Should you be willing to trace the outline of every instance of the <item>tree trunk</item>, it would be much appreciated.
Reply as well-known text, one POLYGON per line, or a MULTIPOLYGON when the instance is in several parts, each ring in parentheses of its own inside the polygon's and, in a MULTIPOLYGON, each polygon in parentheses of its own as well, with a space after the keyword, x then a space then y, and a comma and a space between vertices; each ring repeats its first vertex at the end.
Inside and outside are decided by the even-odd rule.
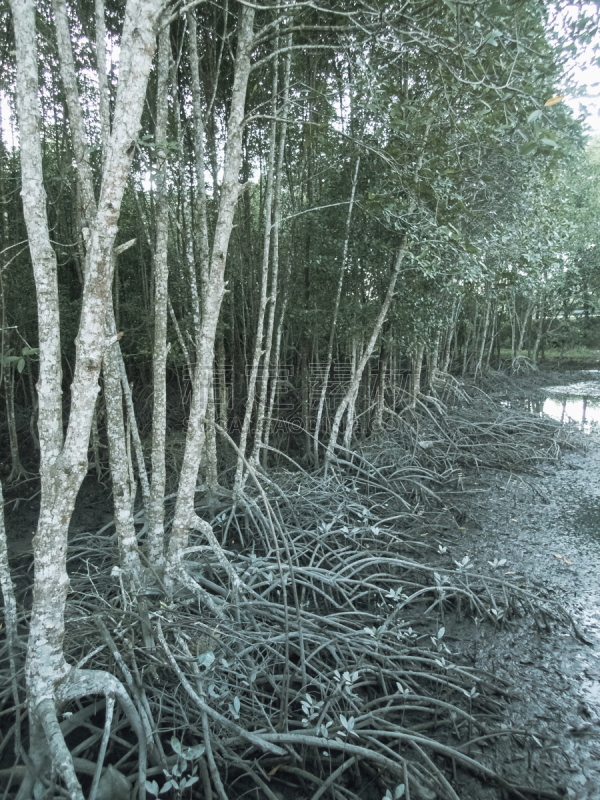
POLYGON ((543 326, 545 314, 545 299, 543 291, 542 296, 540 301, 538 313, 538 323, 536 337, 532 353, 532 361, 534 365, 537 365, 537 356, 538 350, 542 341, 543 331, 543 326))
POLYGON ((474 375, 475 379, 481 373, 488 330, 490 317, 491 303, 491 299, 487 299, 486 310, 484 320, 482 325, 481 342, 478 359, 475 368, 474 375))
MULTIPOLYGON (((278 74, 278 61, 276 57, 273 62, 272 94, 270 136, 267 170, 267 182, 265 200, 264 221, 265 227, 264 231, 260 297, 256 327, 256 334, 251 371, 247 391, 245 412, 240 437, 238 458, 234 483, 234 497, 238 496, 244 485, 244 461, 246 454, 247 440, 254 408, 257 381, 261 364, 264 375, 263 380, 268 380, 269 365, 266 359, 267 343, 263 342, 265 317, 268 303, 274 304, 276 291, 276 276, 274 272, 271 278, 271 299, 268 295, 270 254, 271 249, 273 206, 275 187, 275 157, 276 153, 278 74)), ((278 50, 278 37, 275 46, 278 50)))
POLYGON ((426 386, 433 388, 438 369, 441 332, 438 328, 433 345, 429 352, 427 360, 427 375, 426 386))
POLYGON ((10 483, 17 480, 26 473, 21 463, 19 451, 18 437, 16 425, 14 398, 14 363, 8 363, 4 369, 4 380, 6 397, 7 419, 7 423, 9 435, 9 442, 11 457, 11 470, 7 482, 10 483))
MULTIPOLYGON (((4 610, 4 619, 8 652, 9 667, 11 678, 13 703, 17 709, 20 704, 17 680, 17 672, 16 653, 18 645, 17 610, 13 584, 10 571, 7 542, 4 519, 4 504, 2 486, 0 482, 0 589, 2 593, 4 610)), ((20 758, 20 732, 19 717, 15 729, 15 755, 20 758)))
MULTIPOLYGON (((33 769, 42 770, 47 752, 73 800, 84 799, 57 720, 55 703, 96 692, 115 692, 129 709, 132 703, 115 680, 104 673, 82 672, 67 664, 63 652, 65 603, 69 582, 66 567, 67 533, 77 494, 87 468, 87 449, 98 388, 98 378, 105 350, 109 345, 104 336, 106 310, 111 297, 113 274, 113 249, 122 198, 138 133, 155 44, 155 25, 163 4, 158 0, 130 0, 127 5, 120 47, 120 68, 113 130, 104 168, 97 211, 86 205, 90 222, 80 325, 76 340, 76 357, 68 428, 63 442, 59 308, 56 258, 49 238, 38 113, 38 56, 36 44, 35 7, 33 0, 11 0, 17 63, 17 108, 21 153, 22 201, 37 294, 40 367, 38 384, 41 494, 40 515, 33 545, 35 571, 26 670, 30 732, 30 756, 33 769)), ((65 90, 69 90, 68 62, 73 60, 69 41, 63 42, 60 13, 56 13, 59 50, 65 90)), ((145 785, 145 737, 140 738, 140 785, 145 785)), ((33 774, 29 770, 18 795, 26 798, 32 791, 33 774)), ((85 152, 77 166, 86 172, 85 152)), ((140 728, 134 711, 131 716, 133 727, 140 728)), ((76 115, 70 113, 73 125, 77 125, 76 115)))
MULTIPOLYGON (((275 377, 271 369, 271 356, 273 341, 275 316, 278 292, 279 268, 279 237, 281 222, 281 193, 287 125, 284 121, 281 126, 279 137, 277 160, 275 175, 272 244, 272 266, 271 285, 264 359, 257 408, 257 418, 253 451, 250 462, 254 467, 258 461, 260 449, 263 440, 269 380, 274 381, 275 377)), ((288 53, 285 64, 284 75, 283 100, 281 111, 281 115, 285 120, 289 112, 289 90, 291 59, 291 53, 288 53)), ((292 38, 290 34, 286 41, 286 46, 291 47, 292 38)), ((277 84, 274 80, 274 91, 277 84)), ((277 115, 277 110, 275 105, 275 115, 277 115)))
POLYGON ((425 348, 423 344, 416 345, 412 359, 410 392, 409 407, 414 408, 420 393, 421 383, 421 373, 425 348))
POLYGON ((243 5, 239 11, 238 36, 230 113, 228 120, 223 179, 219 197, 219 206, 209 267, 207 291, 203 298, 202 328, 196 346, 196 367, 194 372, 189 423, 168 553, 168 567, 177 573, 180 568, 190 529, 199 525, 194 506, 195 489, 205 432, 204 425, 213 369, 215 336, 225 287, 224 274, 229 241, 240 188, 238 178, 241 160, 244 113, 247 85, 250 70, 253 39, 254 8, 243 5))
POLYGON ((335 414, 325 458, 326 467, 332 459, 337 442, 340 427, 343 416, 351 400, 358 388, 364 368, 372 353, 391 304, 396 283, 407 248, 407 242, 405 238, 398 251, 394 268, 383 304, 359 363, 351 378, 349 385, 344 396, 339 404, 335 414))
MULTIPOLYGON (((114 508, 114 520, 120 554, 121 567, 132 585, 138 590, 141 582, 141 567, 132 510, 132 503, 123 409, 123 397, 118 350, 120 346, 117 340, 111 347, 107 348, 103 361, 104 393, 106 409, 107 433, 114 508)), ((115 330, 112 309, 107 315, 107 333, 115 330)))
POLYGON ((316 417, 314 439, 314 458, 315 466, 318 467, 319 461, 319 436, 329 377, 333 356, 333 350, 340 304, 344 275, 346 267, 351 227, 351 222, 354 203, 360 163, 360 156, 356 161, 352 182, 352 186, 346 226, 346 232, 334 307, 333 317, 331 325, 323 382, 316 417))
POLYGON ((154 254, 154 335, 153 358, 153 398, 150 503, 147 537, 147 553, 150 564, 160 572, 164 566, 165 551, 164 532, 164 500, 166 481, 165 449, 166 445, 166 388, 168 347, 167 343, 168 267, 167 261, 169 214, 167 188, 167 153, 166 148, 168 113, 168 94, 170 51, 170 33, 168 27, 161 31, 158 44, 157 95, 155 138, 158 159, 156 183, 156 236, 154 254))

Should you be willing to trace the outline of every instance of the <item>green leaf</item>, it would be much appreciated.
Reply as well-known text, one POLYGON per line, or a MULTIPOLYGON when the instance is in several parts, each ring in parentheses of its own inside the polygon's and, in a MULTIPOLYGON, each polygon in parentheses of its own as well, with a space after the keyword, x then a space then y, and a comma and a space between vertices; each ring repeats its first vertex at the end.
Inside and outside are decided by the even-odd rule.
POLYGON ((532 122, 542 117, 542 112, 539 108, 530 114, 527 121, 531 123, 532 122))
POLYGON ((206 670, 210 669, 211 666, 215 660, 215 654, 211 651, 209 651, 199 655, 197 659, 199 667, 205 667, 206 670))
POLYGON ((512 13, 509 7, 503 3, 499 2, 493 2, 489 9, 487 13, 491 16, 508 16, 512 13))
POLYGON ((501 34, 500 30, 495 29, 486 36, 484 40, 484 44, 490 44, 493 46, 497 46, 498 42, 498 38, 500 38, 501 34))
POLYGON ((523 155, 527 155, 533 151, 536 147, 536 142, 526 142, 519 146, 519 152, 523 155))
POLYGON ((173 749, 175 753, 181 756, 182 754, 182 750, 181 743, 177 737, 173 736, 172 736, 170 741, 172 749, 173 749))
POLYGON ((205 745, 201 744, 188 748, 185 754, 185 759, 191 761, 195 759, 199 758, 204 754, 205 750, 205 745))

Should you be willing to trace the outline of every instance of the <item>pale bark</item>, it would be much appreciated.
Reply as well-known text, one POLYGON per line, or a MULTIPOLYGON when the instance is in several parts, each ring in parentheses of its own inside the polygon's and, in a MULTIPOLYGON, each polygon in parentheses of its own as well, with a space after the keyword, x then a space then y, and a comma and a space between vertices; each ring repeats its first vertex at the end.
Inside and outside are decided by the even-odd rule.
POLYGON ((512 359, 514 360, 517 354, 516 349, 516 335, 517 323, 516 300, 516 292, 513 288, 511 297, 512 301, 512 309, 507 302, 507 309, 510 317, 511 331, 511 349, 512 359))
POLYGON ((447 374, 451 363, 453 350, 452 345, 454 340, 455 340, 459 314, 461 306, 461 302, 460 298, 454 298, 453 303, 451 317, 446 340, 444 357, 443 361, 442 372, 447 374))
POLYGON ((486 311, 482 326, 481 341, 478 358, 475 368, 474 373, 475 378, 481 373, 488 331, 490 318, 491 304, 491 300, 488 298, 486 305, 486 311))
MULTIPOLYGON (((346 422, 343 439, 343 445, 346 449, 350 449, 353 433, 357 399, 360 387, 360 379, 352 395, 349 400, 346 415, 346 422)), ((359 354, 362 350, 362 344, 357 341, 356 337, 354 337, 352 347, 352 375, 356 370, 359 359, 359 354)))
MULTIPOLYGON (((97 211, 95 202, 91 171, 86 160, 87 150, 79 100, 77 92, 77 84, 70 41, 67 14, 64 0, 56 0, 54 7, 57 26, 61 72, 66 89, 67 104, 75 122, 70 126, 78 170, 78 191, 86 200, 88 217, 95 217, 97 211)), ((108 87, 105 73, 104 10, 102 0, 96 0, 96 50, 99 86, 104 92, 105 101, 100 105, 103 152, 103 165, 105 165, 109 143, 110 125, 108 101, 108 87)), ((130 428, 133 434, 143 499, 147 520, 149 504, 149 487, 131 394, 121 353, 120 347, 111 351, 119 370, 122 388, 127 403, 130 428)), ((96 404, 92 424, 92 439, 96 469, 100 478, 99 445, 96 404)), ((111 303, 106 316, 106 334, 109 339, 116 335, 115 320, 111 303)), ((125 440, 125 431, 122 412, 111 421, 113 436, 120 427, 123 443, 125 440)), ((112 254, 114 271, 116 272, 116 257, 137 242, 133 239, 115 248, 112 254)), ((89 242, 89 230, 83 229, 84 238, 89 242)), ((114 404, 108 403, 107 411, 115 410, 114 404)), ((135 496, 130 503, 132 513, 135 496)), ((113 473, 113 485, 116 480, 113 473)), ((128 525, 133 526, 133 519, 128 525)), ((136 573, 137 580, 139 569, 136 573)))
POLYGON ((96 402, 92 419, 91 434, 91 443, 93 456, 93 460, 92 464, 95 469, 98 480, 101 479, 100 446, 100 441, 98 427, 98 399, 96 402))
MULTIPOLYGON (((265 352, 263 362, 264 366, 258 398, 255 437, 252 456, 250 462, 254 467, 257 463, 262 442, 265 423, 267 396, 269 381, 275 380, 271 367, 271 357, 273 342, 275 315, 277 301, 279 272, 279 238, 281 223, 281 194, 287 125, 285 121, 281 125, 279 137, 277 160, 275 172, 273 220, 272 247, 272 264, 271 287, 265 346, 265 352)), ((291 59, 291 53, 288 53, 285 64, 284 75, 283 100, 281 111, 281 115, 286 121, 289 107, 289 90, 291 59)), ((287 46, 291 46, 292 39, 291 34, 287 37, 287 46)))
POLYGON ((143 451, 134 409, 131 387, 128 380, 124 362, 119 348, 118 353, 122 387, 126 405, 128 420, 129 422, 138 471, 138 477, 140 481, 142 500, 146 522, 149 517, 150 493, 148 477, 146 469, 143 451))
POLYGON ((98 79, 99 103, 99 111, 101 130, 101 138, 103 150, 103 162, 105 157, 110 135, 110 100, 109 89, 106 71, 106 48, 105 7, 104 0, 95 0, 95 38, 96 60, 98 79))
POLYGON ((359 386, 363 371, 372 353, 382 328, 392 301, 396 284, 407 248, 407 242, 405 238, 399 248, 396 258, 394 268, 382 306, 374 325, 369 339, 357 366, 353 373, 348 387, 336 410, 325 458, 326 469, 332 458, 337 442, 340 427, 343 416, 359 386))
POLYGON ((530 301, 527 306, 523 320, 520 326, 519 338, 518 342, 517 353, 517 357, 523 349, 525 335, 530 316, 533 312, 534 306, 534 301, 530 301))
POLYGON ((55 24, 61 76, 69 110, 69 126, 72 133, 72 141, 78 172, 81 177, 79 183, 83 208, 81 221, 84 232, 84 240, 88 238, 90 227, 96 214, 96 203, 94 195, 92 170, 89 160, 89 149, 86 145, 86 138, 82 108, 79 100, 75 69, 65 0, 51 0, 55 18, 55 24))
POLYGON ((543 291, 539 305, 538 314, 538 323, 535 342, 532 353, 532 361, 535 366, 537 363, 537 354, 542 340, 543 332, 543 326, 545 314, 545 295, 543 291))
MULTIPOLYGON (((182 190, 183 233, 183 243, 188 271, 192 305, 194 329, 194 343, 198 342, 201 335, 202 314, 200 296, 205 297, 208 290, 209 258, 208 237, 207 204, 204 174, 204 128, 201 107, 195 16, 191 14, 187 16, 190 24, 190 64, 192 72, 192 80, 194 123, 194 147, 198 185, 198 208, 200 216, 199 231, 194 229, 188 196, 185 187, 185 166, 182 160, 180 170, 182 190), (200 256, 200 293, 197 282, 197 270, 193 242, 194 237, 197 244, 196 248, 200 256)), ((205 429, 201 462, 211 505, 214 501, 218 488, 218 478, 216 436, 214 425, 214 386, 213 364, 210 373, 205 376, 210 396, 204 423, 205 429)), ((181 112, 177 95, 175 100, 179 142, 183 149, 183 131, 181 127, 181 112)), ((190 364, 190 373, 196 369, 190 364)))
POLYGON ((490 334, 489 339, 489 343, 487 355, 486 360, 486 371, 489 371, 494 342, 497 332, 496 330, 498 321, 497 314, 493 312, 492 315, 492 321, 490 334))
POLYGON ((346 231, 336 294, 333 317, 331 325, 324 376, 316 418, 314 438, 314 460, 317 467, 319 462, 319 436, 329 377, 333 356, 333 349, 337 325, 343 282, 347 261, 352 215, 355 198, 360 162, 360 156, 356 161, 352 182, 352 186, 346 226, 346 231))
POLYGON ((237 48, 230 111, 228 122, 223 177, 219 200, 219 206, 209 266, 207 292, 203 299, 202 329, 196 345, 196 367, 194 371, 190 417, 168 554, 168 566, 175 570, 179 568, 192 526, 196 527, 199 523, 194 507, 195 490, 205 431, 204 425, 212 378, 216 330, 225 288, 224 274, 229 241, 233 225, 233 219, 240 189, 238 178, 241 161, 245 100, 250 67, 253 38, 254 8, 242 6, 239 14, 237 48))
POLYGON ((227 431, 228 409, 228 396, 226 380, 225 352, 223 335, 220 335, 217 340, 217 368, 219 412, 218 417, 220 426, 227 431))
POLYGON ((168 26, 161 31, 158 44, 157 97, 155 138, 158 160, 156 183, 156 237, 154 254, 154 329, 153 364, 153 404, 152 423, 151 478, 148 528, 146 536, 148 558, 151 565, 160 571, 164 565, 164 500, 166 481, 165 447, 166 443, 166 398, 167 366, 168 264, 167 260, 169 217, 167 186, 167 158, 165 144, 167 136, 169 67, 170 57, 170 34, 168 26))
POLYGON ((427 359, 427 373, 426 386, 433 388, 438 371, 439 355, 441 335, 441 330, 438 329, 436 333, 433 345, 430 350, 427 359))
MULTIPOLYGON (((4 619, 6 635, 13 701, 18 715, 18 708, 20 704, 17 679, 17 665, 16 661, 18 645, 17 610, 15 597, 8 557, 8 551, 4 519, 4 504, 2 486, 0 482, 0 589, 2 593, 4 609, 4 619)), ((15 754, 19 756, 20 738, 20 732, 19 717, 15 729, 15 754)))
POLYGON ((465 343, 464 348, 463 358, 462 375, 464 376, 467 370, 469 357, 469 348, 471 341, 474 337, 478 320, 478 307, 476 303, 474 320, 472 326, 469 326, 465 343))
MULTIPOLYGON (((114 506, 114 520, 120 555, 120 564, 128 579, 136 590, 141 584, 141 568, 132 509, 132 503, 129 473, 128 455, 126 445, 123 409, 123 398, 120 368, 120 359, 117 350, 121 347, 117 341, 107 349, 103 360, 104 394, 106 409, 107 434, 114 506)), ((107 316, 107 333, 114 330, 114 317, 110 312, 107 316)))
MULTIPOLYGON (((234 497, 239 496, 244 484, 244 459, 246 455, 247 440, 253 415, 258 375, 261 364, 265 378, 268 382, 269 363, 266 359, 266 347, 263 341, 265 316, 268 302, 274 303, 274 297, 268 298, 269 270, 272 230, 272 218, 275 182, 276 130, 278 79, 278 62, 275 58, 273 66, 271 116, 269 151, 267 163, 267 181, 265 199, 265 231, 264 229, 260 298, 256 326, 256 334, 251 371, 247 387, 245 412, 240 437, 238 458, 234 483, 234 497)), ((275 290, 274 275, 272 281, 272 296, 275 290)))
MULTIPOLYGON (((50 241, 46 212, 38 111, 38 55, 36 45, 34 0, 11 0, 17 63, 17 108, 21 153, 22 198, 37 295, 40 374, 38 385, 41 458, 41 505, 37 531, 33 541, 35 573, 26 672, 32 762, 35 768, 41 767, 47 749, 72 798, 83 798, 56 716, 55 704, 66 697, 106 691, 112 680, 104 673, 85 679, 65 661, 63 649, 65 604, 69 582, 66 567, 67 531, 79 488, 87 470, 87 448, 98 387, 98 377, 107 343, 104 335, 106 310, 110 300, 113 275, 113 249, 121 203, 137 136, 155 44, 155 27, 163 0, 130 0, 126 8, 120 51, 121 62, 113 128, 104 168, 97 211, 90 223, 80 325, 76 340, 76 361, 71 391, 71 407, 67 433, 63 444, 58 293, 55 256, 50 241)), ((73 56, 60 21, 61 9, 57 3, 57 32, 65 90, 72 95, 68 63, 73 56)), ((27 797, 26 779, 19 794, 27 797)), ((85 174, 85 152, 80 163, 85 174)), ((140 750, 145 750, 142 732, 140 750)))
POLYGON ((410 388, 409 407, 415 408, 420 393, 421 385, 421 373, 425 348, 424 344, 418 344, 413 353, 411 369, 411 379, 410 388))
POLYGON ((197 24, 194 10, 187 13, 189 28, 189 51, 192 91, 194 126, 193 142, 196 165, 197 191, 197 202, 200 221, 199 237, 200 271, 203 294, 206 290, 208 282, 209 260, 210 255, 209 248, 206 189, 205 180, 205 168, 204 121, 202 110, 202 93, 200 84, 199 61, 197 46, 197 24))
POLYGON ((282 303, 275 338, 275 347, 273 359, 273 372, 267 409, 264 432, 264 464, 266 467, 267 462, 270 433, 273 417, 274 407, 279 385, 281 344, 284 323, 289 297, 289 279, 291 268, 291 260, 288 261, 284 282, 284 287, 282 303))

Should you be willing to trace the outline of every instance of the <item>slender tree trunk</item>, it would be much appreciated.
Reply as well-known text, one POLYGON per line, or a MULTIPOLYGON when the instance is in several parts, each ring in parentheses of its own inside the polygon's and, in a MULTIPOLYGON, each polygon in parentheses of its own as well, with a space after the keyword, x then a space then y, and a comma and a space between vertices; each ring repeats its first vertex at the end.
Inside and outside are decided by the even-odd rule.
POLYGON ((14 399, 14 363, 8 363, 4 369, 4 379, 6 400, 7 416, 7 423, 9 435, 9 442, 11 457, 11 471, 7 481, 9 484, 26 474, 20 459, 18 437, 16 423, 14 399))
POLYGON ((415 349, 412 359, 410 393, 409 407, 414 408, 420 393, 421 385, 421 373, 425 348, 424 344, 418 344, 415 349))
POLYGON ((164 500, 166 481, 165 449, 166 445, 166 395, 168 346, 167 341, 168 289, 168 241, 169 213, 167 187, 167 159, 166 142, 167 136, 169 68, 171 46, 169 28, 164 28, 160 33, 158 45, 157 98, 155 137, 158 161, 156 184, 156 237, 154 253, 154 336, 153 359, 153 402, 151 467, 152 471, 147 538, 147 553, 150 564, 159 571, 163 569, 165 554, 164 529, 164 500))
MULTIPOLYGON (((114 518, 120 554, 121 567, 137 591, 141 582, 141 567, 133 517, 123 409, 123 395, 120 368, 120 359, 117 351, 121 347, 116 340, 106 351, 103 362, 104 392, 106 411, 108 447, 113 490, 114 518)), ((110 312, 107 316, 107 333, 116 333, 113 316, 110 312)))
POLYGON ((93 457, 93 466, 95 470, 98 481, 101 481, 101 468, 100 445, 100 441, 98 425, 98 420, 99 404, 97 398, 92 419, 91 434, 91 442, 93 457))
POLYGON ((486 342, 489 324, 491 307, 491 299, 488 299, 486 305, 486 311, 482 326, 481 338, 481 342, 478 359, 475 368, 474 375, 475 379, 481 373, 486 342))
POLYGON ((358 388, 364 368, 372 353, 386 317, 393 298, 396 283, 407 248, 407 243, 405 238, 398 250, 394 268, 383 304, 359 363, 351 378, 349 385, 344 396, 339 404, 335 414, 325 458, 326 467, 332 459, 337 442, 341 422, 351 400, 358 388))
POLYGON ((525 314, 520 331, 518 346, 517 351, 517 356, 521 351, 523 349, 525 336, 529 319, 533 311, 534 306, 534 302, 532 300, 526 307, 525 314))
POLYGON ((106 43, 105 10, 104 0, 95 0, 95 9, 96 59, 98 78, 99 105, 101 132, 101 138, 103 150, 103 163, 106 156, 107 148, 110 136, 110 96, 106 70, 106 43))
POLYGON ((140 482, 142 498, 142 502, 145 514, 145 520, 147 524, 149 519, 150 493, 149 483, 141 441, 135 413, 131 388, 128 379, 120 347, 117 353, 119 361, 122 388, 127 411, 127 416, 131 432, 138 471, 138 477, 140 482))
POLYGON ((315 466, 318 467, 319 461, 319 436, 328 385, 329 374, 333 357, 333 351, 344 276, 346 267, 351 227, 351 222, 354 203, 360 163, 360 156, 356 161, 352 182, 352 186, 346 226, 346 232, 343 250, 333 315, 330 332, 324 375, 316 417, 314 439, 314 458, 315 466))
POLYGON ((494 309, 492 311, 492 316, 491 331, 489 339, 489 343, 485 368, 487 373, 490 369, 491 357, 492 356, 494 341, 497 334, 497 325, 498 319, 494 309))
POLYGON ((289 297, 289 278, 291 267, 291 260, 288 260, 286 274, 284 280, 283 298, 275 338, 275 347, 273 361, 273 373, 268 403, 264 432, 264 456, 263 465, 266 467, 268 455, 268 449, 275 402, 279 385, 281 366, 281 344, 283 329, 289 297))
POLYGON ((202 329, 196 347, 197 356, 193 382, 189 424, 168 553, 168 566, 176 572, 180 568, 190 529, 202 525, 194 510, 195 488, 205 432, 204 426, 210 386, 207 376, 212 380, 215 336, 224 292, 224 274, 229 241, 240 188, 238 178, 241 161, 244 114, 247 85, 250 69, 253 38, 254 8, 241 5, 238 22, 238 36, 231 103, 227 129, 223 178, 219 198, 219 206, 209 267, 207 291, 203 298, 202 329))
MULTIPOLYGON (((279 238, 281 222, 281 194, 287 125, 285 121, 281 125, 279 138, 274 190, 273 230, 272 237, 272 268, 265 350, 257 409, 257 416, 254 445, 251 460, 253 467, 258 461, 260 449, 263 438, 269 380, 274 381, 275 377, 271 369, 271 355, 273 342, 274 326, 278 292, 279 268, 279 238)), ((285 120, 289 112, 289 89, 291 56, 289 52, 285 63, 284 76, 283 99, 281 114, 285 120)), ((292 38, 290 34, 286 41, 286 46, 291 47, 292 38)), ((276 89, 276 81, 273 88, 276 89)))
POLYGON ((476 304, 475 313, 472 327, 469 328, 465 342, 463 357, 462 376, 466 374, 468 366, 470 353, 469 347, 472 340, 474 340, 476 332, 478 320, 478 304, 476 304))
POLYGON ((536 337, 532 353, 532 361, 534 365, 537 365, 537 354, 542 340, 545 304, 545 299, 544 292, 542 292, 542 296, 540 301, 538 313, 538 323, 536 337))
POLYGON ((453 302, 452 312, 445 345, 442 372, 447 374, 450 368, 452 354, 452 345, 455 338, 456 330, 458 321, 458 317, 460 309, 460 299, 455 298, 453 302))
POLYGON ((516 294, 513 288, 512 295, 512 307, 508 308, 511 326, 511 348, 512 358, 513 360, 517 357, 516 342, 517 315, 516 306, 516 294))
POLYGON ((430 350, 427 360, 427 378, 426 382, 427 386, 433 388, 438 369, 441 334, 441 330, 438 330, 435 337, 433 346, 430 350))
POLYGON ((218 390, 218 406, 219 410, 218 417, 220 426, 227 431, 228 423, 228 397, 226 377, 226 359, 223 333, 217 339, 217 368, 218 390))
POLYGON ((385 406, 385 395, 387 379, 388 365, 390 362, 390 349, 387 343, 383 342, 381 348, 379 360, 377 382, 375 390, 377 392, 376 401, 376 408, 373 420, 373 430, 380 431, 383 426, 383 413, 385 406))
MULTIPOLYGON (((267 180, 264 217, 265 225, 264 231, 260 297, 256 327, 256 334, 252 365, 247 391, 245 413, 240 436, 238 458, 234 483, 234 496, 238 496, 244 484, 244 467, 248 435, 253 414, 259 370, 262 363, 264 378, 268 381, 269 365, 265 358, 267 346, 263 340, 265 316, 268 302, 269 269, 273 223, 273 205, 275 186, 275 165, 277 125, 278 61, 274 59, 273 66, 270 138, 267 168, 267 180)), ((272 292, 271 305, 275 302, 276 276, 274 272, 271 281, 272 292)), ((275 46, 278 50, 278 38, 275 46)))

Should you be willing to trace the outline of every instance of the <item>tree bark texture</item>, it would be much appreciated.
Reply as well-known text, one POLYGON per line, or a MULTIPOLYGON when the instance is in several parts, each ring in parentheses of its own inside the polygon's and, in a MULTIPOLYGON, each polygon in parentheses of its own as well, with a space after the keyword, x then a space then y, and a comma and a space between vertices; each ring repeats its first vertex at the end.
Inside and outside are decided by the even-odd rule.
MULTIPOLYGON (((86 682, 66 663, 63 652, 65 603, 69 582, 66 567, 67 531, 79 488, 87 470, 87 450, 101 367, 108 343, 104 334, 106 310, 111 297, 113 273, 113 250, 123 193, 129 173, 155 47, 155 28, 163 0, 132 0, 127 4, 120 50, 120 70, 113 129, 106 157, 96 212, 90 224, 85 264, 81 319, 76 339, 76 355, 68 428, 63 439, 59 308, 56 259, 50 240, 46 210, 38 108, 38 56, 36 44, 35 3, 31 0, 11 0, 17 67, 17 107, 21 152, 22 201, 37 294, 40 361, 38 386, 41 459, 41 508, 33 546, 35 573, 26 672, 33 766, 42 767, 44 748, 49 748, 53 762, 73 798, 83 798, 64 739, 57 734, 55 703, 64 692, 104 691, 108 682, 103 678, 86 682)), ((60 5, 55 6, 62 75, 67 94, 73 98, 69 64, 72 54, 60 5)), ((85 175, 85 152, 79 165, 85 175)))
POLYGON ((206 412, 212 379, 216 331, 225 287, 224 275, 228 246, 233 224, 234 213, 240 190, 238 178, 241 160, 245 99, 250 68, 253 38, 254 8, 243 5, 239 13, 237 46, 230 113, 228 121, 223 178, 219 198, 219 205, 209 266, 207 291, 203 299, 202 329, 196 347, 197 356, 193 379, 193 389, 189 422, 168 554, 168 566, 177 570, 181 563, 183 551, 187 545, 189 530, 199 524, 194 509, 195 488, 204 440, 206 412))

